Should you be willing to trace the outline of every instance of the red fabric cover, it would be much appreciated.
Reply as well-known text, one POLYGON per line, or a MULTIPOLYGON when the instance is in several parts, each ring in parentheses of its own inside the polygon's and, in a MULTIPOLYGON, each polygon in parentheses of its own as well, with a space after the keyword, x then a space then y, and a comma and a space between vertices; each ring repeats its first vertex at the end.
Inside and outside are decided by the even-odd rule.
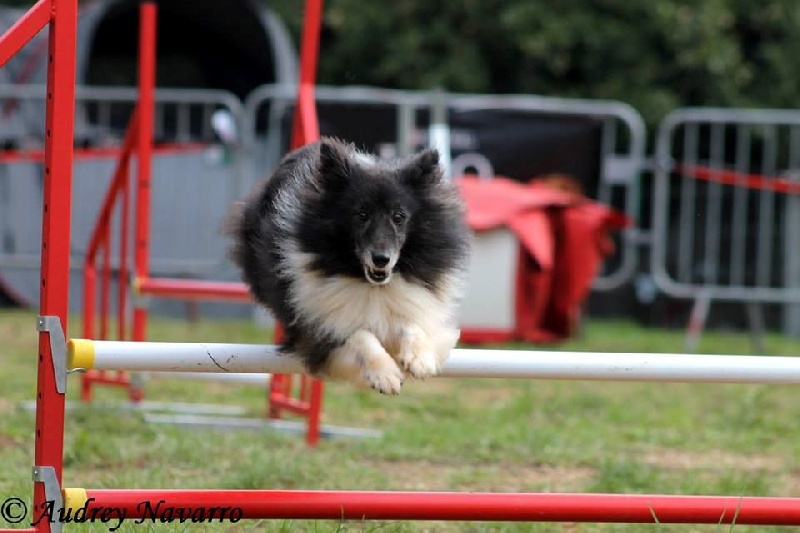
POLYGON ((526 184, 499 177, 484 181, 471 177, 462 177, 458 181, 462 195, 467 203, 467 221, 476 233, 504 226, 514 232, 520 243, 515 290, 515 311, 516 323, 513 331, 478 329, 462 329, 461 342, 476 343, 516 340, 543 343, 560 341, 572 335, 578 322, 581 306, 604 259, 615 250, 608 233, 624 228, 631 222, 625 215, 604 205, 575 194, 554 189, 547 185, 533 182, 526 184))

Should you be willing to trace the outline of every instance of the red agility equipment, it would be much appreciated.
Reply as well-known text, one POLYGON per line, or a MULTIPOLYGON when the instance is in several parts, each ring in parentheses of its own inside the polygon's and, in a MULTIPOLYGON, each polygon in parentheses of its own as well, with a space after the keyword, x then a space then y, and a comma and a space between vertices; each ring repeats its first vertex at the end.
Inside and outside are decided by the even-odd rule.
POLYGON ((150 518, 160 501, 160 510, 183 508, 187 511, 203 508, 224 507, 238 508, 242 518, 263 519, 269 518, 355 520, 466 520, 489 521, 587 522, 642 523, 677 523, 790 525, 800 523, 800 509, 797 499, 740 497, 624 494, 498 493, 327 491, 189 490, 99 490, 87 489, 86 495, 91 501, 88 508, 118 508, 126 512, 126 519, 150 518))
MULTIPOLYGON (((52 467, 55 480, 60 484, 62 475, 65 397, 63 392, 58 392, 58 377, 53 363, 55 322, 63 333, 67 329, 70 241, 70 222, 72 179, 77 14, 77 0, 39 0, 16 24, 0 37, 0 67, 45 26, 49 24, 44 159, 44 183, 41 262, 39 343, 34 464, 52 467)), ((43 481, 34 484, 33 505, 38 508, 48 500, 43 481)), ((50 531, 50 523, 37 526, 37 531, 50 531)))
MULTIPOLYGON (((131 340, 146 340, 148 310, 144 299, 134 299, 132 327, 127 324, 129 290, 136 296, 201 300, 222 300, 246 303, 252 301, 246 286, 240 283, 158 278, 150 277, 151 162, 153 154, 169 149, 153 145, 157 19, 157 5, 145 1, 140 7, 138 84, 139 98, 132 114, 119 156, 119 161, 94 228, 84 267, 84 338, 108 339, 111 331, 111 227, 114 211, 119 205, 120 213, 117 307, 117 338, 124 340, 130 331, 131 340), (137 162, 137 174, 134 181, 136 204, 133 220, 134 234, 133 252, 134 272, 132 286, 128 288, 128 229, 131 193, 129 164, 135 155, 137 162), (96 293, 99 281, 100 311, 96 312, 96 293)), ((321 22, 321 2, 309 2, 306 11, 306 23, 301 54, 301 73, 292 139, 294 148, 319 139, 314 92, 318 47, 318 35, 321 22)), ((274 375, 269 383, 267 417, 280 418, 285 411, 306 418, 307 425, 306 442, 313 447, 319 440, 323 390, 323 383, 306 376, 274 375)), ((99 384, 127 388, 131 401, 143 400, 143 390, 132 385, 127 373, 91 370, 81 375, 81 399, 88 402, 91 398, 93 385, 99 384)), ((275 333, 276 341, 280 339, 281 329, 278 323, 275 333)), ((189 144, 187 150, 197 149, 197 145, 189 144)))

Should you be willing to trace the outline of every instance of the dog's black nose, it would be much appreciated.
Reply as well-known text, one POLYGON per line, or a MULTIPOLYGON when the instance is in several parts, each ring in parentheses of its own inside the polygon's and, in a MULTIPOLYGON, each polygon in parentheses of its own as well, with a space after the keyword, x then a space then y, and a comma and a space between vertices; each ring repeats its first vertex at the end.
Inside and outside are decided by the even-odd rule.
POLYGON ((388 254, 384 252, 371 252, 371 259, 373 263, 376 268, 382 268, 387 266, 390 260, 390 258, 388 254))

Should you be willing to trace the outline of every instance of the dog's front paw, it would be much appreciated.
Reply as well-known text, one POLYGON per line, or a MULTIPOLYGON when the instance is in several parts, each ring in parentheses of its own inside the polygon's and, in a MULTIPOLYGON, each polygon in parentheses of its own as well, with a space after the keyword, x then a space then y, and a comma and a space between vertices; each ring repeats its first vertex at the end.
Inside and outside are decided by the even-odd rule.
POLYGON ((423 379, 434 375, 438 373, 438 369, 435 357, 432 352, 416 353, 412 352, 407 354, 401 354, 401 364, 404 370, 416 379, 423 379))
POLYGON ((439 370, 438 359, 424 332, 420 328, 412 327, 404 331, 399 353, 397 358, 400 365, 406 372, 415 378, 421 379, 435 375, 439 370))
POLYGON ((401 390, 405 375, 398 365, 373 334, 365 330, 358 330, 343 345, 335 349, 330 355, 325 374, 329 377, 336 379, 346 379, 361 387, 366 386, 388 395, 397 395, 401 390))
POLYGON ((384 364, 379 368, 365 368, 363 375, 364 379, 370 387, 383 394, 390 395, 396 395, 400 393, 405 376, 401 369, 392 360, 390 364, 384 364))

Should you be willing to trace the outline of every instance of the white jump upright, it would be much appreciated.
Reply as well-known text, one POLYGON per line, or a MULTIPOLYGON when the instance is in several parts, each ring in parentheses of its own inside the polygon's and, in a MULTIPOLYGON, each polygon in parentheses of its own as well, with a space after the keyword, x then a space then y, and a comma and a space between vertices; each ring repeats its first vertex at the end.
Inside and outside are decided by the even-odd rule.
MULTIPOLYGON (((800 357, 716 355, 657 353, 617 353, 482 349, 454 349, 439 377, 471 377, 611 381, 800 384, 800 357)), ((304 372, 300 362, 293 358, 279 354, 275 346, 250 344, 99 341, 73 338, 68 344, 68 368, 119 370, 142 372, 253 373, 294 374, 304 372)))

